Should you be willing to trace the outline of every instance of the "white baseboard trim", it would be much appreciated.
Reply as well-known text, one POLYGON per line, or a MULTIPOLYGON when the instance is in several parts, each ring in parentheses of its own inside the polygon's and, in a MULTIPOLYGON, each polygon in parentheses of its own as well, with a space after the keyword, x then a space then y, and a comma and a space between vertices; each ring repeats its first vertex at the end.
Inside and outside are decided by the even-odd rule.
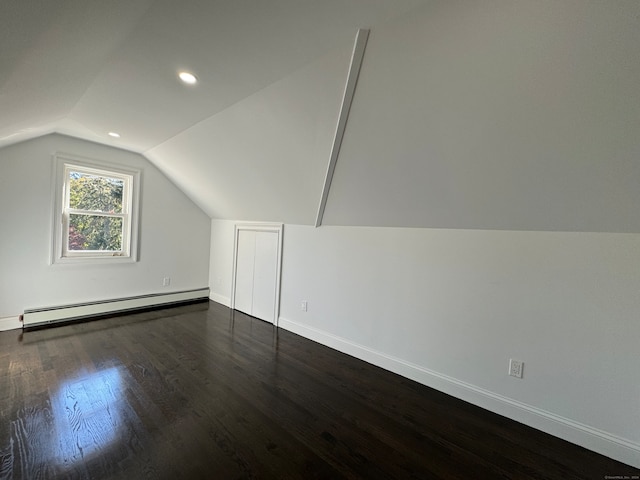
POLYGON ((128 311, 193 301, 209 299, 209 287, 200 289, 158 294, 153 294, 124 298, 53 307, 25 310, 23 317, 25 328, 45 325, 62 321, 93 317, 112 313, 128 311))
POLYGON ((8 317, 0 318, 0 331, 4 331, 16 329, 22 329, 22 322, 20 321, 19 316, 14 316, 12 317, 8 317))
POLYGON ((287 330, 405 377, 455 397, 555 436, 640 469, 640 444, 521 402, 473 385, 423 367, 383 353, 345 339, 322 330, 280 317, 278 326, 287 330))
POLYGON ((214 301, 223 305, 229 308, 230 308, 231 300, 230 298, 216 293, 214 292, 210 292, 209 298, 213 301, 214 301))

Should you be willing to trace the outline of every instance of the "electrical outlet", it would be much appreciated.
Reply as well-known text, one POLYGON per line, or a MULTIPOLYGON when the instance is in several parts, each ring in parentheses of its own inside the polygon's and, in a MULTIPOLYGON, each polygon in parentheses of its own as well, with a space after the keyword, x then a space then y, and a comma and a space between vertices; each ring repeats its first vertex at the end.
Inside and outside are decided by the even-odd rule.
POLYGON ((308 306, 307 301, 302 301, 301 304, 301 311, 306 312, 307 312, 308 306))
POLYGON ((170 285, 171 279, 170 277, 164 277, 163 280, 162 285, 165 286, 165 287, 170 285))
POLYGON ((518 360, 510 359, 509 364, 509 375, 518 378, 522 378, 523 376, 523 372, 524 362, 518 360))

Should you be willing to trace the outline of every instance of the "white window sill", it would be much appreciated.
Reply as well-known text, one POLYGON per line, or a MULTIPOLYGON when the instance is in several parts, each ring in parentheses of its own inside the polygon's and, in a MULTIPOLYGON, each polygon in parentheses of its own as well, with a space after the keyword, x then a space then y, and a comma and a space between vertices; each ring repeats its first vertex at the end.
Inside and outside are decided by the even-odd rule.
POLYGON ((64 257, 56 258, 53 263, 54 265, 62 264, 73 265, 86 264, 101 265, 118 264, 135 263, 136 259, 130 256, 110 256, 106 255, 104 256, 98 256, 92 257, 88 256, 64 257))

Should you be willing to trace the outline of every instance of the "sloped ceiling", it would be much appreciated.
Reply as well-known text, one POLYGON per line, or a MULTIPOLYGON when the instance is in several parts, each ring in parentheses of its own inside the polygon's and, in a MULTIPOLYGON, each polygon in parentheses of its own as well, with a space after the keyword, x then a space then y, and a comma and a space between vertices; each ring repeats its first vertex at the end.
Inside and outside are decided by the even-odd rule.
POLYGON ((453 1, 436 1, 372 30, 326 208, 324 224, 372 226, 557 231, 640 232, 640 28, 640 2, 635 0, 609 1, 566 0, 541 2, 527 0, 453 1))
POLYGON ((203 121, 147 152, 147 157, 152 161, 196 202, 210 217, 252 221, 275 221, 287 223, 310 224, 314 222, 328 164, 351 52, 350 45, 345 48, 338 48, 289 76, 236 103, 218 114, 203 121))
POLYGON ((326 210, 324 224, 458 228, 638 232, 640 124, 640 63, 638 59, 640 4, 637 0, 532 2, 528 0, 392 0, 57 0, 4 0, 0 10, 0 147, 53 131, 143 153, 212 218, 314 224, 354 38, 361 26, 372 30, 326 210), (176 80, 180 69, 192 70, 201 82, 190 89, 176 80), (106 135, 110 130, 122 134, 116 141, 106 135))
POLYGON ((123 136, 114 145, 140 152, 144 152, 302 67, 352 38, 358 27, 376 24, 419 4, 421 0, 325 0, 321 1, 279 0, 115 0, 107 2, 96 0, 61 0, 54 2, 35 0, 4 0, 0 10, 0 146, 51 131, 58 131, 105 143, 113 142, 106 134, 114 130, 123 136), (176 72, 181 69, 191 70, 200 78, 199 86, 189 89, 176 81, 176 72))
MULTIPOLYGON (((0 147, 51 132, 57 132, 144 153, 221 112, 326 55, 351 43, 358 28, 381 23, 420 4, 422 0, 231 0, 60 0, 51 3, 37 0, 4 0, 0 9, 0 147), (177 81, 176 73, 183 69, 193 71, 199 79, 198 85, 190 88, 177 81), (111 130, 122 136, 116 140, 108 136, 111 130)), ((153 156, 169 171, 176 166, 177 159, 162 157, 162 149, 153 156)), ((200 204, 211 214, 232 215, 217 204, 200 204)), ((180 184, 190 194, 189 180, 180 184)), ((346 75, 346 63, 338 75, 346 75)))

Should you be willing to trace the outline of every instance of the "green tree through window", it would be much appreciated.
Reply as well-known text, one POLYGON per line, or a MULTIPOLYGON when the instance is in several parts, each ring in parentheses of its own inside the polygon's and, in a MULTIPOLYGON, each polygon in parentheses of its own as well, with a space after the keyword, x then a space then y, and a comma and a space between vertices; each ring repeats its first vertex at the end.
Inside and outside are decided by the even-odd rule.
POLYGON ((118 252, 122 250, 123 234, 123 202, 124 179, 89 174, 71 170, 69 174, 69 193, 68 250, 77 251, 111 251, 118 252))
POLYGON ((137 262, 138 252, 138 230, 141 169, 134 167, 75 157, 62 153, 54 155, 55 169, 55 198, 54 202, 51 259, 51 264, 65 264, 92 263, 96 264, 137 262))

